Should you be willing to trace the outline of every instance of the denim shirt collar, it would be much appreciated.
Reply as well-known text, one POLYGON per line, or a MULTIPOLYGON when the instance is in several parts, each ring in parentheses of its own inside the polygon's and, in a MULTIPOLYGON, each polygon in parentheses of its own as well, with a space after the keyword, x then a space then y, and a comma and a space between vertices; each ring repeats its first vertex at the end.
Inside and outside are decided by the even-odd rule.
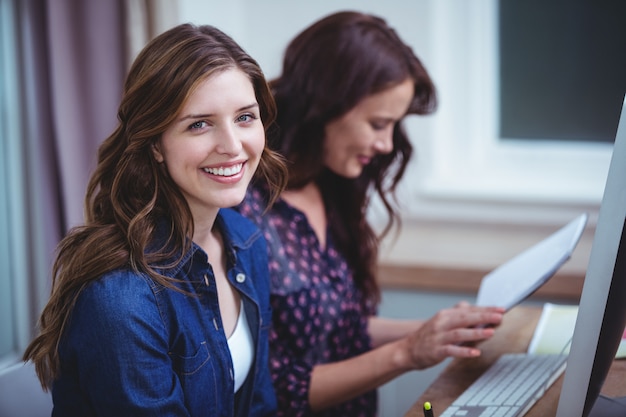
MULTIPOLYGON (((232 209, 220 209, 215 221, 222 235, 226 257, 227 265, 227 269, 232 268, 236 263, 238 250, 250 248, 255 241, 262 235, 262 232, 250 223, 249 225, 237 212, 232 209)), ((174 259, 169 260, 155 265, 156 269, 162 274, 169 277, 174 277, 183 268, 196 256, 205 264, 208 260, 207 253, 192 240, 191 247, 181 258, 174 268, 165 268, 164 266, 171 263, 174 259)), ((169 222, 164 219, 157 224, 156 241, 160 243, 164 241, 169 234, 169 222)))

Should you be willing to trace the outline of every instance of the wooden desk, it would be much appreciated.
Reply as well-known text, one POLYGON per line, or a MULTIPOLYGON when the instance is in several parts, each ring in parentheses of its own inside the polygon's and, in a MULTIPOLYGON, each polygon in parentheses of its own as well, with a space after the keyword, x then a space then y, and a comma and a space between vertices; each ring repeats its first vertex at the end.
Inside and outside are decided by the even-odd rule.
MULTIPOLYGON (((442 373, 407 412, 404 417, 423 417, 422 405, 426 400, 431 402, 436 415, 441 413, 504 352, 526 352, 541 313, 541 307, 530 307, 518 306, 505 314, 502 325, 491 339, 480 345, 482 352, 481 357, 472 359, 455 359, 446 367, 442 373)), ((555 416, 563 379, 562 375, 524 417, 538 417, 555 416)), ((626 396, 626 385, 624 381, 626 374, 626 360, 615 360, 602 390, 603 394, 610 396, 626 396)))

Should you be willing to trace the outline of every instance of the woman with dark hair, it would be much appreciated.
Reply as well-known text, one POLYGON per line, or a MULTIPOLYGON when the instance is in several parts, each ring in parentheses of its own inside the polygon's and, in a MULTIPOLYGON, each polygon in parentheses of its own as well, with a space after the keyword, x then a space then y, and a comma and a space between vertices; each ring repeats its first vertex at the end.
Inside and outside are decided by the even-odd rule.
POLYGON ((282 158, 265 146, 265 130, 275 121, 275 103, 259 65, 230 38, 212 26, 179 25, 153 39, 138 56, 127 77, 118 114, 119 126, 99 149, 97 168, 90 179, 85 200, 86 224, 72 229, 59 245, 53 273, 53 290, 40 319, 41 334, 28 346, 23 359, 33 361, 44 389, 52 389, 55 416, 275 416, 276 402, 268 367, 268 329, 271 323, 266 242, 257 227, 230 208, 240 203, 252 178, 257 175, 267 184, 270 204, 285 186, 287 173, 282 158))
POLYGON ((277 124, 280 131, 273 146, 288 160, 289 179, 287 188, 270 210, 264 212, 270 199, 267 186, 257 182, 238 210, 258 224, 268 240, 274 325, 270 335, 271 367, 279 405, 279 416, 372 416, 377 412, 375 388, 407 371, 429 367, 450 356, 471 357, 481 354, 471 343, 490 338, 494 330, 480 325, 498 325, 502 317, 502 309, 481 308, 464 304, 441 311, 428 321, 394 321, 375 317, 381 294, 375 277, 379 239, 400 220, 391 200, 412 154, 412 147, 400 122, 407 114, 429 114, 436 108, 436 92, 428 73, 413 52, 380 17, 354 12, 340 12, 321 19, 300 33, 287 47, 281 76, 270 83, 278 106, 277 124), (373 194, 379 196, 390 217, 381 237, 376 235, 365 216, 373 194))

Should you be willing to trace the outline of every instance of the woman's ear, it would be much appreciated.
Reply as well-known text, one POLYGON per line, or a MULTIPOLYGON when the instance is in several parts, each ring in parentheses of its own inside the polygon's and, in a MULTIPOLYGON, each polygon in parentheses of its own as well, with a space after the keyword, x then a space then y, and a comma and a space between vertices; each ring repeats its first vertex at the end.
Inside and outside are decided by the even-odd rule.
POLYGON ((164 158, 159 148, 159 144, 158 142, 154 142, 151 146, 152 151, 155 159, 158 163, 162 163, 164 160, 164 158))

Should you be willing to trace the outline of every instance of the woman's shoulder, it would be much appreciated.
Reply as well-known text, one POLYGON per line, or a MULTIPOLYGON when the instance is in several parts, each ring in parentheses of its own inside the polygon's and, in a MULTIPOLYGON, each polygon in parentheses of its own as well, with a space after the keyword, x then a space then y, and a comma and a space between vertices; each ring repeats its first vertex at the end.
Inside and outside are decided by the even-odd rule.
POLYGON ((108 272, 86 285, 81 293, 83 297, 91 297, 102 300, 113 299, 121 300, 129 298, 135 298, 143 294, 150 294, 157 290, 158 284, 145 274, 129 269, 117 269, 108 272))
MULTIPOLYGON (((146 275, 136 272, 131 269, 118 269, 106 273, 86 285, 79 294, 74 311, 74 315, 78 314, 83 317, 91 317, 93 325, 114 325, 125 322, 135 316, 144 314, 147 309, 155 311, 156 295, 159 291, 158 284, 146 275)), ((78 320, 75 316, 74 321, 78 320)))

